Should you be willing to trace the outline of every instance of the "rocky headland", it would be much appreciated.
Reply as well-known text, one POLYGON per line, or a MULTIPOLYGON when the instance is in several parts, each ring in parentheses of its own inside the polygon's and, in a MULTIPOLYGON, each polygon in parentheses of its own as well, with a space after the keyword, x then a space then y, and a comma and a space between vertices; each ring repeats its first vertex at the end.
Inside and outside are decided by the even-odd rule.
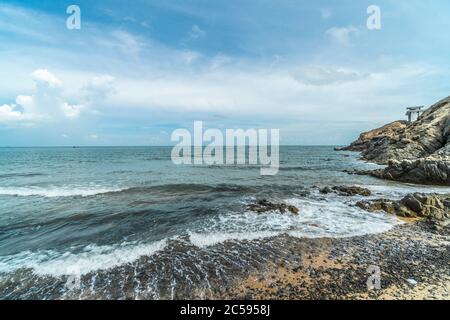
POLYGON ((396 121, 379 128, 361 134, 359 138, 348 146, 338 150, 344 150, 361 152, 361 159, 383 165, 388 165, 383 169, 353 173, 369 174, 378 178, 418 184, 450 186, 450 97, 440 101, 429 108, 416 121, 409 123, 405 121, 396 121))

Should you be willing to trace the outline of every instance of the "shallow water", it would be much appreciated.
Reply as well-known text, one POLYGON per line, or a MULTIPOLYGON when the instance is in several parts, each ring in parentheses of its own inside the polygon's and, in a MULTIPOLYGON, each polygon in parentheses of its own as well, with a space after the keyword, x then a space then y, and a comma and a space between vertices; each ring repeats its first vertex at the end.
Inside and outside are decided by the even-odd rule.
POLYGON ((261 176, 259 166, 175 166, 170 159, 171 148, 166 147, 100 148, 0 148, 0 298, 49 298, 72 297, 71 289, 64 285, 69 275, 81 275, 84 296, 78 293, 77 297, 114 298, 170 298, 182 296, 182 292, 192 283, 208 287, 212 284, 206 279, 213 274, 216 281, 230 276, 240 268, 254 269, 266 259, 277 256, 282 250, 272 248, 263 240, 279 236, 306 237, 346 237, 386 231, 400 222, 389 215, 365 213, 353 205, 360 197, 346 198, 331 194, 321 195, 317 187, 336 185, 358 185, 370 188, 374 193, 373 197, 388 196, 394 199, 412 191, 433 192, 449 192, 449 188, 427 187, 388 182, 365 176, 349 175, 341 171, 348 169, 370 169, 378 166, 358 161, 358 154, 344 151, 335 152, 332 147, 282 147, 280 151, 280 172, 274 176, 261 176), (295 216, 270 213, 257 215, 246 210, 247 203, 262 198, 287 202, 300 208, 300 214, 295 216), (127 290, 116 289, 122 284, 127 290), (117 292, 129 292, 123 296, 117 292))

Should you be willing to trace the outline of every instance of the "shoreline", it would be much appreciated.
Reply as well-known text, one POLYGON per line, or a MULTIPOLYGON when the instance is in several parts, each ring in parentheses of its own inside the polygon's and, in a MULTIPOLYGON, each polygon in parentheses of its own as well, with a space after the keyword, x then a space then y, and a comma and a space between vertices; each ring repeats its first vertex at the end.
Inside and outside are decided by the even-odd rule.
POLYGON ((362 299, 450 299, 450 241, 447 234, 441 234, 435 231, 424 221, 415 221, 403 224, 383 233, 349 238, 291 239, 291 245, 298 248, 290 259, 267 267, 265 271, 255 273, 243 279, 223 296, 215 298, 256 300, 265 299, 302 300, 317 299, 321 300, 362 299), (371 274, 367 269, 371 266, 378 266, 381 273, 381 289, 368 290, 367 282, 371 274))
MULTIPOLYGON (((22 282, 18 289, 13 281, 0 284, 0 290, 7 299, 77 299, 85 300, 146 299, 155 300, 164 299, 187 300, 209 299, 214 300, 313 300, 382 299, 450 299, 450 240, 447 229, 437 231, 427 220, 407 219, 408 221, 382 233, 340 238, 299 238, 285 234, 263 239, 226 242, 205 250, 184 242, 174 241, 170 244, 170 250, 165 250, 150 257, 143 256, 136 261, 110 269, 84 275, 81 279, 82 289, 62 293, 67 277, 35 277, 22 282), (367 282, 372 273, 367 269, 376 265, 380 271, 380 290, 368 290, 367 282), (178 274, 179 270, 170 262, 175 260, 191 269, 185 274, 178 274), (146 290, 154 283, 157 296, 146 290), (177 291, 171 291, 173 280, 178 282, 177 291), (49 288, 43 292, 32 292, 41 288, 49 288), (192 282, 185 282, 187 274, 192 282), (157 284, 151 280, 159 279, 157 284), (222 254, 217 256, 214 252, 222 254)), ((32 271, 22 270, 20 274, 32 271)))

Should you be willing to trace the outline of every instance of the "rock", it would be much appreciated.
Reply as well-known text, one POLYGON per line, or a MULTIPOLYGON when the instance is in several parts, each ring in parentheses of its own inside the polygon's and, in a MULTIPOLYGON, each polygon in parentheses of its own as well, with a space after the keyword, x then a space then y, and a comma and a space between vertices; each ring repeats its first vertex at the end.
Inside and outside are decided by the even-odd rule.
POLYGON ((359 138, 349 146, 341 149, 361 152, 361 159, 387 165, 385 169, 377 170, 367 173, 379 178, 419 184, 450 185, 450 97, 440 101, 425 111, 416 122, 409 123, 402 121, 397 121, 365 133, 361 134, 359 138))
POLYGON ((255 203, 251 204, 249 204, 247 208, 252 211, 259 213, 265 213, 271 211, 277 211, 282 214, 286 213, 286 211, 287 211, 295 215, 299 214, 299 210, 296 206, 289 205, 282 203, 274 203, 264 199, 260 200, 255 203))
POLYGON ((414 286, 417 285, 417 281, 413 279, 408 279, 406 280, 410 285, 414 286))
POLYGON ((404 129, 407 125, 407 121, 395 121, 384 126, 367 132, 362 133, 359 138, 350 145, 346 147, 342 148, 335 148, 335 150, 340 151, 355 151, 366 152, 366 150, 372 149, 375 144, 379 143, 385 139, 389 138, 391 139, 396 136, 398 131, 404 129))
POLYGON ((450 208, 450 198, 446 198, 448 199, 443 200, 443 204, 446 208, 450 208))
MULTIPOLYGON (((423 194, 415 193, 413 194, 409 194, 399 201, 394 200, 380 199, 365 201, 359 201, 356 205, 362 209, 371 212, 382 211, 402 217, 414 217, 427 218, 435 222, 443 222, 450 221, 450 208, 444 205, 444 201, 448 200, 448 195, 429 194, 423 194)), ((446 222, 442 225, 447 225, 446 222)))
POLYGON ((336 193, 343 196, 353 196, 357 195, 366 196, 370 196, 372 192, 368 189, 360 187, 352 186, 335 186, 333 187, 325 187, 319 190, 322 194, 336 193))
POLYGON ((297 215, 299 213, 299 209, 297 207, 289 205, 288 208, 288 210, 292 213, 297 215))
POLYGON ((450 185, 450 158, 442 158, 438 159, 433 157, 428 157, 415 160, 403 160, 402 162, 391 160, 386 168, 372 171, 366 173, 378 178, 419 184, 438 185, 443 185, 447 186, 450 185))
POLYGON ((407 195, 406 197, 401 200, 401 204, 402 204, 409 209, 418 214, 418 213, 422 212, 422 203, 418 200, 412 195, 407 195))
POLYGON ((319 190, 321 192, 319 193, 326 194, 333 193, 333 189, 330 187, 325 187, 319 190))
POLYGON ((356 203, 357 206, 367 211, 372 212, 376 212, 383 211, 390 214, 395 215, 402 217, 413 218, 417 217, 417 214, 413 211, 395 201, 384 199, 375 199, 377 200, 365 201, 360 201, 356 203))

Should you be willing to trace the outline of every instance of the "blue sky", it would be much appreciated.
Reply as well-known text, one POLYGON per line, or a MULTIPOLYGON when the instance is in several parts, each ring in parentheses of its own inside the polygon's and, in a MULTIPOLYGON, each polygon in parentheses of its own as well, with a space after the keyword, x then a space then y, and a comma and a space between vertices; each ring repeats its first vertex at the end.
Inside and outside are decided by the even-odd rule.
POLYGON ((405 107, 413 105, 429 105, 450 94, 450 1, 436 0, 426 3, 420 0, 358 1, 219 0, 213 1, 138 0, 130 1, 107 0, 91 1, 4 1, 0 3, 0 146, 91 145, 170 145, 170 132, 177 128, 191 128, 194 120, 202 120, 208 128, 279 128, 282 144, 336 145, 348 143, 363 131, 403 117, 405 107), (73 3, 81 8, 81 30, 66 29, 66 8, 73 3), (367 7, 374 4, 381 8, 382 30, 367 30, 367 7))

